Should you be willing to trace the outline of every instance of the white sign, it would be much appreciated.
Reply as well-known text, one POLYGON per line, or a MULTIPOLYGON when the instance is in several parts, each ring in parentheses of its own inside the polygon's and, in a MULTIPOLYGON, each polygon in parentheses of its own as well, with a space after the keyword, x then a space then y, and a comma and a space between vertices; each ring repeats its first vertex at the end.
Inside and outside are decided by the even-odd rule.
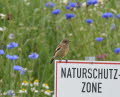
POLYGON ((120 97, 120 62, 96 61, 76 61, 68 60, 70 61, 61 60, 63 61, 56 60, 55 63, 55 97, 120 97))

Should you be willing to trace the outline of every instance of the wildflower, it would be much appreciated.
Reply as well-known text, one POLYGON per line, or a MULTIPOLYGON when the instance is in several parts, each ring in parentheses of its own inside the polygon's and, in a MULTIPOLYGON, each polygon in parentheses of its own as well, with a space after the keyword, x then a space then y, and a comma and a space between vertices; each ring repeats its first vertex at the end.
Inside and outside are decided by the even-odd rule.
POLYGON ((19 89, 19 93, 27 93, 27 90, 23 88, 20 90, 19 89))
POLYGON ((6 30, 6 27, 0 27, 0 32, 2 32, 6 30))
POLYGON ((12 42, 10 42, 7 46, 8 49, 12 49, 13 48, 18 47, 18 43, 12 42))
POLYGON ((38 93, 38 90, 34 89, 36 88, 35 87, 31 88, 31 91, 37 93, 38 93))
POLYGON ((20 72, 21 76, 22 75, 27 71, 27 68, 23 68, 20 72))
POLYGON ((39 86, 39 80, 35 80, 33 84, 35 85, 33 86, 39 86))
POLYGON ((10 60, 17 60, 18 58, 18 56, 16 55, 6 55, 6 58, 10 60))
POLYGON ((109 18, 113 17, 113 14, 109 12, 110 13, 104 13, 102 14, 102 18, 109 18))
POLYGON ((98 59, 103 60, 109 55, 105 54, 100 54, 95 57, 98 59))
POLYGON ((45 94, 49 96, 51 96, 51 95, 53 92, 49 90, 45 90, 44 93, 45 94))
POLYGON ((5 19, 6 15, 2 13, 0 13, 0 17, 1 19, 5 19))
POLYGON ((68 0, 62 0, 63 3, 66 4, 68 3, 68 0))
POLYGON ((94 5, 98 3, 98 1, 96 0, 87 0, 86 3, 88 5, 94 5))
POLYGON ((119 19, 120 19, 120 14, 117 14, 115 17, 119 19))
POLYGON ((36 53, 33 53, 27 56, 31 59, 36 59, 40 56, 36 53))
POLYGON ((112 24, 110 29, 112 30, 116 29, 116 25, 114 24, 112 24))
POLYGON ((14 65, 16 66, 13 66, 13 70, 18 71, 22 71, 23 69, 24 68, 18 65, 14 65))
POLYGON ((5 53, 3 52, 5 51, 0 49, 0 55, 4 55, 5 53))
POLYGON ((104 38, 100 37, 98 37, 95 39, 98 43, 99 42, 103 41, 104 38))
POLYGON ((8 96, 15 96, 15 94, 13 90, 8 90, 7 93, 8 96))
POLYGON ((82 7, 87 7, 87 6, 86 2, 83 2, 82 5, 82 7))
POLYGON ((45 84, 42 84, 42 87, 46 88, 44 89, 49 89, 49 85, 47 83, 43 83, 45 84))
POLYGON ((22 86, 28 86, 29 84, 25 79, 22 83, 22 86))
POLYGON ((52 11, 52 14, 56 15, 60 13, 60 9, 56 9, 52 11))
POLYGON ((120 54, 120 48, 115 48, 114 51, 114 53, 118 54, 119 52, 120 54))
POLYGON ((69 2, 67 6, 65 6, 67 10, 68 9, 72 9, 76 7, 77 5, 77 3, 69 2))
POLYGON ((92 19, 86 19, 86 23, 90 24, 94 22, 93 21, 92 19))
POLYGON ((66 13, 68 14, 65 14, 66 19, 70 19, 75 17, 75 15, 71 13, 66 13))
POLYGON ((15 35, 11 33, 12 34, 9 34, 8 38, 10 39, 14 39, 15 37, 15 35))
POLYGON ((49 8, 53 8, 55 5, 55 4, 51 2, 48 2, 44 5, 49 8))

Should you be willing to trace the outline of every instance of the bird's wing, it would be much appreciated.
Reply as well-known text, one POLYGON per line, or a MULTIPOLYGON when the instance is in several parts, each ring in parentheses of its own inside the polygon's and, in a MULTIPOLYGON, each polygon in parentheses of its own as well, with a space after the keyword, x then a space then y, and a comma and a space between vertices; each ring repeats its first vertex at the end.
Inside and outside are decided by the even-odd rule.
POLYGON ((59 44, 56 49, 54 53, 55 56, 55 53, 61 49, 62 45, 63 44, 59 44))

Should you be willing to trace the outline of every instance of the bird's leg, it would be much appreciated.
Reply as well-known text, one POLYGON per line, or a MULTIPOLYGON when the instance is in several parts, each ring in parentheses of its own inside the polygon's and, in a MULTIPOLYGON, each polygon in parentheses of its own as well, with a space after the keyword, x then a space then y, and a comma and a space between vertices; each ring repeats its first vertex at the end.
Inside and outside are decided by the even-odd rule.
POLYGON ((69 60, 66 60, 66 64, 68 61, 69 60))

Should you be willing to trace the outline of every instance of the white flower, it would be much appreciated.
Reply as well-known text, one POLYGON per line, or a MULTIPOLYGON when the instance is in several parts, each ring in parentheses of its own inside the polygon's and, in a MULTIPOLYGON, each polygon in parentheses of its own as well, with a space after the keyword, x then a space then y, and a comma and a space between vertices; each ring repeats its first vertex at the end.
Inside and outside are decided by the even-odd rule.
POLYGON ((43 87, 47 89, 49 89, 49 87, 47 83, 43 83, 45 84, 42 84, 42 88, 43 87))
POLYGON ((24 89, 19 90, 19 93, 27 93, 27 90, 23 88, 24 89))
POLYGON ((6 27, 0 27, 0 31, 2 32, 6 30, 6 27))
POLYGON ((6 15, 2 13, 0 13, 0 18, 3 19, 7 16, 6 15))
POLYGON ((9 34, 8 38, 10 39, 14 39, 15 37, 15 35, 11 33, 12 34, 9 34))
POLYGON ((22 82, 22 86, 28 86, 29 83, 25 80, 22 82))
POLYGON ((82 2, 82 7, 86 7, 87 5, 85 1, 83 4, 82 2))
POLYGON ((33 86, 39 86, 39 81, 37 80, 35 80, 33 84, 35 85, 33 86))
POLYGON ((44 93, 45 94, 49 96, 51 96, 51 93, 53 93, 53 91, 47 90, 45 90, 44 93))

